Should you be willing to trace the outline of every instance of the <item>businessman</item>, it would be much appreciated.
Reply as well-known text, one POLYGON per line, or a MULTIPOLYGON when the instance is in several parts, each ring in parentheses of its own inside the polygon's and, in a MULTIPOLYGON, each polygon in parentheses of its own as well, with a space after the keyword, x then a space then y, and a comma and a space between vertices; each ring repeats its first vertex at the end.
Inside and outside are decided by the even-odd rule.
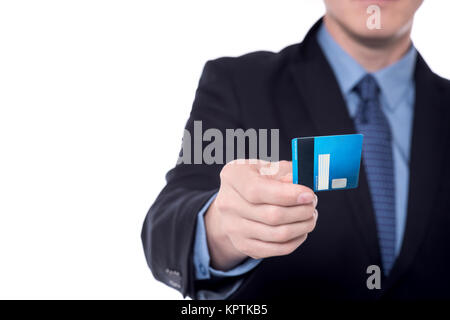
MULTIPOLYGON (((195 121, 201 121, 204 129, 213 128, 225 133, 228 128, 279 129, 279 161, 276 173, 264 175, 261 170, 268 164, 251 161, 207 164, 180 163, 167 174, 167 184, 149 211, 143 227, 142 238, 147 261, 156 279, 196 299, 259 299, 284 298, 363 300, 450 299, 450 82, 433 73, 412 44, 410 37, 414 16, 423 0, 364 1, 360 0, 325 0, 326 14, 311 29, 302 43, 290 46, 278 53, 258 52, 235 58, 223 58, 208 62, 204 68, 186 130, 193 133, 195 121), (364 133, 364 141, 359 185, 358 189, 324 192, 316 195, 306 186, 292 184, 290 139, 297 137, 342 134, 364 133), (367 22, 367 9, 371 4, 380 10, 381 28, 371 28, 367 22), (381 281, 375 289, 368 286, 368 266, 379 266, 381 281)), ((438 30, 430 30, 432 36, 443 39, 438 30)))

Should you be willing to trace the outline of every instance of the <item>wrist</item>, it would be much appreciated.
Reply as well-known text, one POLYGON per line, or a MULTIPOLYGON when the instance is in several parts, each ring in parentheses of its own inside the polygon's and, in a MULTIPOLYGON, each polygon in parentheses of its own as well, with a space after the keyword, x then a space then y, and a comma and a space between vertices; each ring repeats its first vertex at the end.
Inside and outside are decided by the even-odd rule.
POLYGON ((247 256, 238 251, 234 246, 226 232, 224 232, 220 219, 220 212, 217 208, 216 201, 215 199, 205 214, 204 218, 210 258, 210 264, 214 269, 226 271, 237 265, 244 260, 247 256))

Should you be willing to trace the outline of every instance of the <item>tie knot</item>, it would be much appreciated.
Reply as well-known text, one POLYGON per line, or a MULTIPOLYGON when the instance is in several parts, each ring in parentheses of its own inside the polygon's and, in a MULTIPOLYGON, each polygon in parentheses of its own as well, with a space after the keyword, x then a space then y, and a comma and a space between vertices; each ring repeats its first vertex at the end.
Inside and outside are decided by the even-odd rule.
POLYGON ((379 90, 379 88, 376 79, 371 74, 367 74, 367 75, 363 77, 361 81, 356 85, 354 89, 359 96, 361 100, 365 101, 369 101, 374 100, 378 98, 379 90))

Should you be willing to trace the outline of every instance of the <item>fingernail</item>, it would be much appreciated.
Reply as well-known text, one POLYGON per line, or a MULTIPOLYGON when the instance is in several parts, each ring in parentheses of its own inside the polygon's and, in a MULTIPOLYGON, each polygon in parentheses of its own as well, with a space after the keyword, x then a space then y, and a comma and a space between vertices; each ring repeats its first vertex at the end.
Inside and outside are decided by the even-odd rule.
POLYGON ((316 194, 314 194, 315 198, 315 202, 314 207, 317 207, 318 202, 318 198, 316 194))
POLYGON ((316 220, 317 222, 318 216, 318 212, 316 209, 314 212, 314 217, 316 220))
POLYGON ((308 192, 306 192, 301 194, 300 194, 297 200, 299 204, 304 204, 312 202, 314 198, 312 193, 308 192))

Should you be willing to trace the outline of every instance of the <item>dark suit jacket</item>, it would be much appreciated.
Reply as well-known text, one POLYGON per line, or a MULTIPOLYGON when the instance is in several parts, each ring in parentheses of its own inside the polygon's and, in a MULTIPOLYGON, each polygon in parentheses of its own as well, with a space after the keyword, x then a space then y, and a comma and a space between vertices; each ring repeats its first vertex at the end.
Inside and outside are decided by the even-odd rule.
MULTIPOLYGON (((449 150, 450 114, 450 82, 434 74, 419 55, 415 72, 416 96, 410 164, 410 178, 407 220, 403 244, 398 258, 389 276, 382 279, 382 290, 368 290, 366 268, 370 265, 381 265, 375 220, 366 177, 363 166, 360 176, 360 186, 356 189, 321 193, 318 206, 319 216, 316 228, 295 252, 287 256, 264 259, 260 265, 244 277, 243 285, 232 295, 232 299, 293 297, 307 299, 421 299, 450 298, 450 154, 449 150)), ((335 77, 315 39, 320 20, 308 34, 302 43, 290 46, 278 53, 258 52, 235 58, 222 58, 206 64, 186 128, 193 132, 193 120, 203 120, 203 129, 252 128, 280 128, 280 160, 291 160, 290 140, 295 137, 355 133, 355 127, 349 115, 335 77)), ((192 257, 197 214, 204 204, 218 189, 220 184, 219 175, 222 165, 179 165, 167 173, 167 184, 149 211, 142 232, 143 245, 149 266, 157 279, 195 298, 199 289, 219 289, 231 279, 195 281, 192 257)))

